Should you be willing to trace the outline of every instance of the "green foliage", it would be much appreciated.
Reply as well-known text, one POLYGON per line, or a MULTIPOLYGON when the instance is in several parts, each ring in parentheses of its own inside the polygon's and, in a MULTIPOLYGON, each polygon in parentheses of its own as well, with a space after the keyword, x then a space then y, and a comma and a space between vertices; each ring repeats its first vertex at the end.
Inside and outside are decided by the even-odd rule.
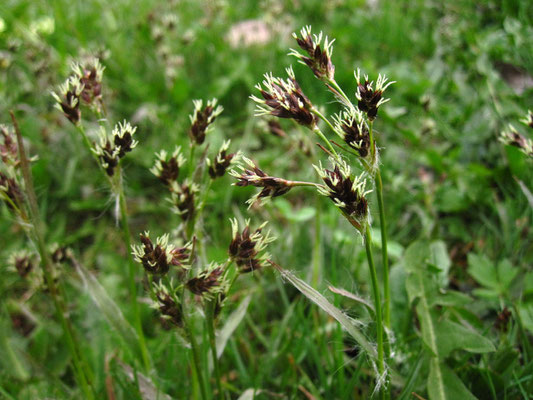
MULTIPOLYGON (((391 101, 382 108, 374 129, 379 141, 389 238, 392 303, 392 398, 412 399, 412 393, 431 399, 519 399, 533 394, 533 240, 532 163, 522 152, 497 140, 509 123, 531 138, 531 132, 518 122, 532 108, 533 44, 533 4, 527 0, 487 1, 289 1, 267 0, 259 2, 203 1, 55 1, 5 0, 0 3, 0 122, 10 124, 8 110, 15 109, 30 154, 40 158, 31 165, 40 209, 48 229, 47 242, 68 246, 85 268, 79 274, 69 262, 57 267, 57 277, 85 358, 92 371, 96 397, 123 399, 164 398, 200 398, 192 373, 190 346, 149 307, 149 294, 141 292, 139 304, 153 370, 142 371, 128 290, 127 261, 129 252, 116 225, 114 200, 75 128, 55 109, 50 94, 68 76, 70 63, 88 53, 99 56, 105 68, 103 89, 109 121, 131 120, 138 128, 139 147, 122 160, 132 233, 151 230, 155 236, 176 230, 180 219, 170 212, 160 182, 150 173, 155 151, 187 148, 191 99, 217 97, 225 109, 211 134, 208 155, 212 157, 224 139, 232 139, 231 150, 243 150, 272 175, 306 181, 318 181, 301 149, 320 158, 314 139, 289 121, 280 121, 287 138, 272 137, 262 120, 255 118, 249 96, 266 71, 279 76, 291 61, 304 92, 329 116, 340 109, 310 71, 287 56, 287 48, 297 46, 289 34, 307 24, 335 39, 333 58, 338 82, 354 100, 353 67, 361 67, 374 81, 381 72, 398 82, 386 90, 391 101), (229 43, 229 33, 240 22, 254 18, 265 24, 271 37, 250 45, 229 43), (161 28, 167 15, 176 15, 176 29, 161 28)), ((269 246, 272 259, 283 267, 298 266, 285 278, 297 286, 287 285, 268 267, 235 284, 217 325, 219 360, 227 398, 300 398, 307 395, 327 399, 371 398, 375 377, 370 361, 373 347, 362 333, 375 330, 372 312, 362 303, 327 291, 327 286, 343 289, 366 301, 372 293, 363 244, 351 226, 310 189, 294 190, 259 209, 248 211, 244 203, 252 191, 234 189, 228 176, 212 183, 201 225, 208 260, 225 260, 231 235, 229 217, 264 219, 279 239, 269 246), (306 293, 330 312, 323 313, 307 301, 306 293)), ((72 360, 37 266, 23 279, 9 261, 10 254, 22 249, 35 250, 7 206, 0 206, 0 299, 0 398, 81 398, 72 367, 72 360)), ((369 196, 375 250, 382 246, 375 194, 369 196)), ((204 345, 208 340, 199 306, 192 309, 198 341, 204 345)), ((202 354, 205 375, 210 378, 207 345, 202 354)), ((96 138, 97 120, 86 129, 91 140, 96 138)))

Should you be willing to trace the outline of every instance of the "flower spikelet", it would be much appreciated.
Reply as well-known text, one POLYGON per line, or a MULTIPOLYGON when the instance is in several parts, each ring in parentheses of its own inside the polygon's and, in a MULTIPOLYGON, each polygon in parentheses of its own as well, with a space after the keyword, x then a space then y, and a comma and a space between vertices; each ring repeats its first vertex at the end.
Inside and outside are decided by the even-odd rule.
POLYGON ((183 221, 188 221, 193 217, 196 209, 196 195, 199 191, 198 185, 187 180, 184 183, 180 184, 176 181, 172 182, 170 188, 171 192, 171 196, 170 200, 173 206, 174 212, 180 215, 183 221))
POLYGON ((501 133, 500 141, 507 145, 519 148, 518 149, 522 152, 528 156, 533 158, 533 141, 525 137, 519 133, 517 131, 512 125, 509 125, 509 129, 501 133))
POLYGON ((348 108, 338 114, 334 115, 335 131, 336 133, 348 146, 357 151, 360 157, 364 158, 369 154, 370 144, 369 130, 364 120, 362 112, 353 108, 348 108))
POLYGON ((368 76, 364 74, 364 82, 361 78, 361 74, 359 68, 354 74, 358 86, 356 93, 356 97, 358 101, 358 108, 363 112, 365 112, 370 120, 374 120, 377 115, 379 107, 390 100, 390 99, 383 97, 383 92, 392 84, 396 82, 388 80, 385 75, 379 75, 374 89, 374 82, 369 80, 368 76))
POLYGON ((531 128, 533 128, 533 112, 530 110, 528 110, 528 113, 526 117, 520 120, 520 121, 526 125, 531 128))
POLYGON ((204 108, 202 100, 193 100, 194 107, 194 111, 192 115, 190 115, 191 127, 189 133, 189 135, 193 143, 199 145, 203 144, 207 133, 210 129, 212 124, 215 120, 223 111, 223 107, 217 104, 218 100, 214 98, 215 99, 209 100, 204 108))
POLYGON ((157 154, 156 155, 157 158, 154 166, 150 170, 153 174, 159 178, 162 182, 168 186, 172 184, 172 182, 177 181, 179 175, 180 169, 184 164, 186 160, 181 153, 181 147, 177 146, 171 156, 164 150, 157 154))
POLYGON ((93 107, 99 112, 102 98, 101 94, 102 90, 102 81, 103 73, 105 68, 102 66, 97 58, 92 58, 83 63, 72 63, 72 71, 77 78, 83 85, 83 89, 80 94, 81 99, 87 104, 93 107))
POLYGON ((264 223, 252 232, 249 225, 250 221, 246 219, 244 229, 240 232, 237 219, 230 219, 232 226, 232 240, 229 247, 229 253, 230 257, 237 264, 240 273, 247 273, 258 269, 265 265, 266 261, 270 256, 265 250, 268 244, 276 239, 271 235, 269 231, 263 234, 263 230, 267 223, 264 223))
POLYGON ((255 86, 261 92, 262 99, 252 95, 251 99, 257 103, 255 116, 270 115, 281 118, 293 119, 300 124, 308 127, 312 129, 316 124, 317 118, 312 112, 313 106, 308 97, 304 94, 295 78, 292 67, 285 69, 288 75, 288 79, 284 80, 267 73, 262 83, 255 86))
POLYGON ((215 264, 211 264, 207 269, 201 272, 195 277, 188 280, 185 286, 194 294, 202 296, 207 299, 212 299, 217 293, 224 293, 227 287, 227 283, 224 278, 224 270, 222 266, 215 264))
POLYGON ((266 200, 275 197, 280 196, 286 193, 292 188, 291 181, 276 177, 269 176, 262 170, 251 160, 243 156, 242 158, 246 165, 239 164, 236 169, 230 170, 230 175, 234 177, 238 180, 234 185, 243 187, 248 186, 253 186, 262 188, 262 190, 247 201, 250 206, 260 199, 266 200))
POLYGON ((241 156, 241 152, 227 154, 231 140, 227 140, 222 145, 214 160, 206 159, 206 163, 208 167, 208 172, 211 178, 214 179, 221 177, 225 174, 227 169, 233 164, 237 163, 241 156))
POLYGON ((79 125, 81 118, 81 112, 79 108, 80 104, 80 97, 84 87, 84 85, 78 76, 71 76, 66 80, 64 84, 60 85, 58 89, 58 93, 52 91, 52 95, 56 101, 55 107, 61 111, 62 111, 66 118, 75 125, 79 125))
POLYGON ((321 164, 318 167, 314 166, 325 185, 318 187, 318 191, 323 195, 330 198, 339 209, 348 217, 363 227, 367 221, 368 217, 368 203, 366 197, 371 190, 365 191, 366 181, 363 174, 358 177, 352 178, 350 168, 344 160, 337 161, 330 159, 334 166, 333 170, 324 169, 321 164))
POLYGON ((170 321, 175 325, 179 327, 183 327, 183 315, 182 306, 178 298, 175 294, 175 289, 171 280, 170 283, 170 287, 161 282, 153 284, 155 296, 155 302, 151 307, 157 309, 161 313, 163 318, 170 321))
POLYGON ((293 48, 289 54, 298 58, 299 62, 309 67, 318 79, 324 79, 333 80, 334 78, 335 67, 332 63, 331 58, 333 49, 332 45, 335 39, 329 41, 327 36, 324 37, 324 41, 322 45, 323 33, 321 32, 317 35, 311 33, 311 26, 306 26, 300 30, 300 37, 295 33, 291 34, 297 42, 300 48, 306 52, 308 56, 303 55, 293 48))
POLYGON ((183 247, 175 247, 169 243, 169 235, 167 234, 157 238, 155 245, 151 239, 148 231, 140 235, 141 245, 132 245, 132 253, 136 261, 142 264, 146 271, 153 274, 163 275, 167 273, 172 265, 183 268, 187 268, 185 264, 189 258, 191 245, 188 244, 183 247))

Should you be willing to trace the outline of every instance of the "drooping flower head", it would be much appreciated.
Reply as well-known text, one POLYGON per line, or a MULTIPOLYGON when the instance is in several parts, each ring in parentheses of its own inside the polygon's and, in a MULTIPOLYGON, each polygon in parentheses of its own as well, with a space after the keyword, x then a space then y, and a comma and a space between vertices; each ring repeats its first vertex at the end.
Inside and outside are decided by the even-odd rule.
POLYGON ((177 181, 179 174, 181 166, 182 167, 186 160, 181 153, 181 147, 177 146, 171 156, 164 150, 157 154, 156 152, 157 159, 154 166, 150 170, 153 174, 159 178, 162 182, 168 186, 172 184, 172 182, 177 181))
POLYGON ((221 114, 223 110, 223 106, 217 106, 217 100, 215 98, 207 102, 206 106, 204 108, 202 100, 193 100, 194 107, 194 111, 192 115, 190 115, 191 127, 189 133, 191 140, 194 144, 200 145, 204 143, 206 135, 217 116, 221 114))
POLYGON ((370 144, 369 130, 364 120, 362 112, 353 108, 348 108, 338 114, 334 115, 335 129, 336 134, 350 147, 358 152, 360 157, 365 158, 369 154, 370 144))
POLYGON ((361 80, 360 70, 358 68, 354 75, 358 85, 356 93, 356 97, 358 101, 358 108, 367 115, 370 120, 374 120, 377 115, 379 107, 391 99, 383 98, 383 93, 391 84, 395 83, 394 81, 386 82, 389 80, 383 75, 379 75, 374 89, 374 82, 369 80, 368 75, 364 75, 364 81, 361 80))
POLYGON ((311 34, 311 26, 306 26, 300 30, 300 37, 295 33, 291 34, 297 42, 300 48, 306 52, 308 56, 303 55, 293 48, 289 54, 298 58, 300 63, 307 65, 318 79, 324 79, 333 80, 334 78, 335 67, 332 63, 331 58, 333 49, 332 45, 335 39, 329 41, 327 36, 324 37, 324 42, 322 45, 323 34, 321 31, 318 35, 314 34, 311 34))
POLYGON ((238 180, 234 185, 243 187, 248 186, 253 186, 262 188, 262 190, 247 201, 250 206, 254 204, 257 200, 262 199, 267 200, 267 199, 280 196, 288 192, 292 187, 291 182, 281 178, 269 176, 262 170, 251 160, 243 156, 242 158, 246 165, 238 164, 237 168, 230 171, 230 175, 234 177, 238 180))
POLYGON ((132 253, 136 261, 142 264, 146 271, 153 274, 163 275, 167 273, 172 265, 186 269, 186 261, 190 258, 190 243, 182 247, 175 247, 169 243, 169 235, 167 234, 157 238, 155 243, 150 239, 149 232, 140 235, 141 245, 132 245, 132 253))
POLYGON ((293 119, 300 124, 308 127, 312 129, 316 125, 317 117, 311 112, 313 105, 301 89, 295 77, 292 67, 286 69, 289 78, 285 80, 273 76, 272 73, 264 75, 265 79, 262 83, 263 87, 259 84, 255 86, 260 92, 263 98, 263 100, 253 95, 251 97, 257 104, 255 116, 267 115, 271 115, 276 117, 293 119))
POLYGON ((358 177, 352 178, 350 168, 344 160, 330 160, 334 167, 330 170, 323 168, 321 164, 318 167, 314 166, 325 185, 318 187, 318 191, 323 195, 330 198, 334 203, 352 222, 356 222, 361 228, 364 228, 368 219, 368 202, 366 198, 367 194, 372 190, 365 191, 366 181, 362 174, 358 177))
POLYGON ((265 250, 268 244, 276 239, 267 231, 264 235, 263 230, 267 222, 264 223, 252 233, 249 225, 250 221, 246 219, 244 229, 240 232, 237 219, 230 219, 232 226, 232 240, 228 250, 230 258, 237 264, 240 273, 245 273, 254 271, 262 267, 270 256, 265 250))
POLYGON ((206 159, 206 163, 208 167, 208 172, 211 178, 214 179, 224 176, 225 172, 231 165, 237 163, 241 156, 241 152, 227 154, 231 140, 226 140, 223 144, 219 150, 214 160, 206 159))

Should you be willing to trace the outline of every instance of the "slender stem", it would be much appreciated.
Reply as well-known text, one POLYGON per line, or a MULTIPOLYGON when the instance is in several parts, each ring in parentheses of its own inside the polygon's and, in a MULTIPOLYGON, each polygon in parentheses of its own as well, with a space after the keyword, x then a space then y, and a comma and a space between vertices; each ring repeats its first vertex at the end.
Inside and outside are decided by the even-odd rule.
POLYGON ((332 145, 322 132, 318 126, 316 126, 313 128, 313 132, 325 143, 328 148, 328 149, 334 156, 334 157, 338 159, 339 157, 336 151, 333 147, 332 145))
POLYGON ((329 78, 326 83, 333 87, 338 93, 343 102, 347 107, 352 107, 353 109, 353 105, 348 97, 334 79, 329 80, 329 78))
POLYGON ((218 398, 222 400, 224 399, 224 395, 222 389, 220 369, 218 360, 216 344, 215 327, 215 319, 214 315, 216 304, 216 299, 206 302, 206 322, 212 356, 218 394, 218 398))
POLYGON ((190 341, 193 355, 193 362, 199 384, 203 400, 208 400, 204 377, 201 367, 200 356, 198 344, 196 341, 196 338, 192 330, 191 324, 186 312, 183 308, 183 315, 184 327, 187 335, 190 341))
POLYGON ((387 231, 386 220, 383 197, 383 188, 380 170, 378 169, 374 178, 378 202, 380 221, 382 249, 381 247, 382 257, 384 288, 384 318, 385 326, 389 329, 391 328, 390 315, 390 296, 389 273, 389 264, 387 246, 387 231))
MULTIPOLYGON (((319 136, 326 144, 327 145, 329 150, 333 153, 336 158, 340 158, 339 157, 336 151, 333 147, 330 142, 325 136, 317 125, 315 125, 314 129, 313 127, 313 132, 319 136)), ((332 131, 332 132, 336 132, 334 127, 328 119, 317 109, 313 107, 310 111, 317 116, 325 122, 332 131)))
POLYGON ((41 219, 33 184, 33 181, 28 160, 25 151, 21 133, 13 111, 10 111, 11 118, 15 129, 16 134, 20 160, 20 164, 25 185, 25 189, 28 201, 33 235, 36 242, 41 259, 41 265, 45 279, 48 288, 58 317, 67 341, 67 345, 71 353, 73 359, 75 374, 80 384, 86 398, 91 400, 95 398, 92 387, 88 384, 84 369, 88 369, 88 365, 84 367, 83 362, 82 354, 79 343, 76 339, 70 322, 66 317, 66 309, 53 278, 53 263, 47 250, 44 237, 44 225, 41 219))
POLYGON ((136 272, 136 265, 130 253, 131 245, 131 235, 129 227, 127 207, 122 180, 122 172, 119 166, 115 172, 118 177, 117 191, 118 191, 120 214, 121 225, 127 252, 128 254, 128 265, 129 269, 128 278, 130 301, 132 305, 134 314, 134 322, 139 341, 139 345, 146 371, 150 371, 151 365, 144 334, 142 327, 142 322, 139 305, 137 297, 136 272))
POLYGON ((320 200, 320 196, 316 196, 315 217, 315 234, 313 246, 312 266, 313 264, 312 273, 312 278, 311 282, 313 287, 318 287, 319 279, 320 281, 322 261, 321 258, 321 212, 320 208, 321 204, 320 200))
MULTIPOLYGON (((384 365, 383 327, 381 304, 380 294, 376 270, 373 259, 371 244, 371 233, 369 225, 367 224, 365 232, 365 245, 369 267, 370 271, 376 317, 377 342, 378 360, 378 371, 379 375, 378 380, 382 379, 385 372, 384 365)), ((380 395, 383 400, 386 392, 385 388, 380 388, 380 395)))

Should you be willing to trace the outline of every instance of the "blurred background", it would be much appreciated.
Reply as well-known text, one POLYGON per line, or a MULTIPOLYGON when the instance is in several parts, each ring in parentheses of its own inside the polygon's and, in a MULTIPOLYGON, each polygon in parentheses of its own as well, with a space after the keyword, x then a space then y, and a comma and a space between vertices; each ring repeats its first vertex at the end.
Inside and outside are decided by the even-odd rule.
MULTIPOLYGON (((529 1, 336 0, 258 1, 4 0, 0 5, 0 122, 9 123, 9 109, 15 109, 32 154, 38 155, 33 171, 41 209, 48 225, 48 241, 71 247, 128 315, 124 257, 127 253, 115 224, 108 188, 70 123, 55 109, 51 92, 68 77, 71 63, 88 55, 97 56, 105 67, 103 95, 110 121, 127 120, 138 126, 139 145, 124 161, 132 235, 147 229, 157 235, 174 230, 180 220, 169 211, 165 190, 148 170, 154 163, 154 152, 180 145, 187 149, 192 100, 217 98, 224 109, 211 136, 210 153, 214 154, 224 139, 232 139, 230 151, 241 150, 271 174, 289 179, 317 181, 306 154, 320 158, 312 137, 287 120, 280 124, 291 139, 274 137, 264 119, 254 117, 254 104, 249 98, 266 72, 285 77, 285 68, 291 64, 306 95, 329 116, 340 107, 308 69, 286 54, 297 45, 291 35, 307 24, 335 40, 333 54, 337 82, 353 98, 356 87, 353 71, 358 67, 374 81, 380 72, 397 82, 386 91, 391 101, 381 108, 375 127, 380 145, 392 265, 394 310, 404 310, 408 305, 401 260, 405 248, 419 237, 444 241, 450 261, 447 286, 468 293, 482 284, 468 272, 475 262, 491 265, 505 260, 516 269, 532 294, 533 237, 532 226, 533 194, 532 164, 521 152, 498 141, 500 133, 510 122, 522 133, 528 128, 518 122, 533 105, 533 4, 529 1)), ((240 283, 236 301, 251 293, 251 303, 222 360, 226 380, 236 395, 249 387, 262 388, 264 399, 282 393, 292 399, 303 395, 298 386, 325 398, 352 398, 354 369, 344 358, 352 343, 333 322, 317 312, 272 271, 266 270, 240 283)), ((227 176, 212 185, 203 222, 210 259, 224 259, 231 236, 230 217, 251 218, 255 225, 267 220, 279 240, 269 248, 275 260, 324 291, 329 283, 362 293, 369 291, 363 244, 333 206, 310 191, 292 191, 288 195, 248 211, 245 202, 256 190, 231 186, 233 179, 227 176), (315 236, 320 238, 320 247, 313 246, 315 236)), ((14 222, 6 206, 0 210, 2 325, 2 337, 0 387, 20 400, 42 395, 68 399, 72 394, 65 372, 68 359, 57 324, 39 312, 39 293, 28 294, 28 285, 7 265, 10 253, 29 246, 22 231, 14 222)), ((74 318, 102 382, 109 373, 120 383, 117 398, 127 398, 130 382, 120 365, 104 363, 120 342, 96 310, 88 295, 76 292, 80 285, 74 274, 67 285, 74 318)), ((189 392, 183 358, 179 340, 155 322, 145 326, 159 374, 157 385, 176 398, 187 397, 189 392)), ((489 328, 497 318, 498 298, 474 302, 472 325, 489 328)), ((413 316, 408 312, 393 312, 393 325, 399 337, 413 335, 413 316)), ((525 296, 520 306, 524 327, 533 331, 533 298, 525 296)), ((335 304, 349 310, 354 304, 334 297, 335 304)), ((378 221, 375 198, 371 197, 373 220, 378 221)), ((413 356, 412 349, 403 349, 406 360, 413 356)), ((92 123, 88 135, 96 133, 97 123, 92 123)), ((519 291, 512 285, 508 289, 510 297, 519 291)), ((369 392, 362 384, 361 399, 369 392)), ((148 317, 152 312, 147 306, 142 310, 148 317)))

